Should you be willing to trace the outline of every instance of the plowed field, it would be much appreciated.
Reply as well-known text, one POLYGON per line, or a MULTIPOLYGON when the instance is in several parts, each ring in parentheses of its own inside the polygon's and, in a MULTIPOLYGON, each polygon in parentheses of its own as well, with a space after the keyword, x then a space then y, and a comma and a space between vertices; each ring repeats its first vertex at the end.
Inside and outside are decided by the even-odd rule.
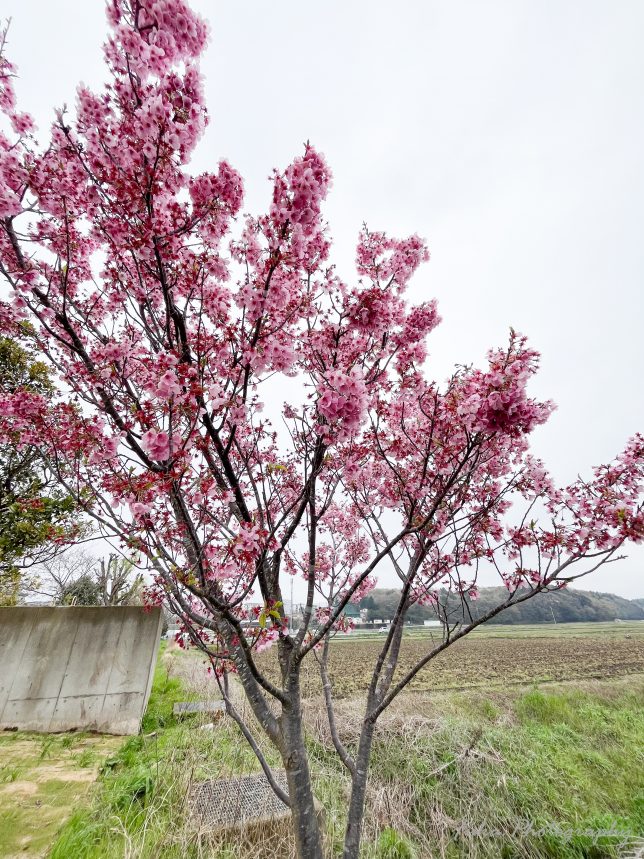
MULTIPOLYGON (((549 631, 541 636, 531 628, 523 637, 518 630, 510 636, 503 634, 475 633, 451 646, 432 660, 412 682, 410 688, 417 690, 457 689, 609 677, 644 673, 644 625, 630 625, 622 633, 618 627, 594 634, 586 627, 577 634, 569 628, 559 634, 549 631)), ((331 645, 330 671, 335 697, 344 697, 364 691, 368 686, 373 665, 384 642, 384 636, 352 640, 350 636, 331 645)), ((404 639, 396 678, 401 677, 422 659, 441 638, 411 637, 404 639)), ((319 694, 321 690, 317 662, 310 655, 303 688, 307 696, 319 694)), ((270 651, 264 658, 263 667, 273 660, 270 651)))

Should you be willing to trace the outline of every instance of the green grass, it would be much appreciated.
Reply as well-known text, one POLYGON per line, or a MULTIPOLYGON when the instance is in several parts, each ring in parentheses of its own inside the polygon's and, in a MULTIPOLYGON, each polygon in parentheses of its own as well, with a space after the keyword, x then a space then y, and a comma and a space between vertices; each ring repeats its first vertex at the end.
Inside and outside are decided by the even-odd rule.
POLYGON ((142 733, 125 741, 119 750, 104 762, 93 804, 75 813, 59 834, 49 859, 121 859, 125 855, 151 859, 199 859, 212 854, 199 838, 193 837, 189 827, 181 827, 187 812, 187 791, 192 780, 225 777, 237 772, 248 772, 258 769, 253 753, 239 738, 236 729, 228 723, 221 723, 216 730, 200 730, 200 716, 179 720, 172 713, 174 703, 194 698, 177 678, 169 677, 160 659, 156 667, 150 699, 142 725, 142 733))
POLYGON ((76 734, 44 736, 20 732, 0 733, 0 856, 42 857, 46 853, 62 823, 70 816, 70 810, 87 800, 97 763, 119 745, 121 739, 76 734))
MULTIPOLYGON (((615 832, 644 836, 644 678, 634 676, 628 679, 500 692, 448 692, 414 698, 426 718, 416 724, 406 718, 404 705, 381 725, 374 743, 363 859, 583 859, 618 856, 615 832)), ((129 738, 103 765, 91 806, 77 811, 62 829, 50 855, 51 859, 120 859, 125 855, 142 859, 237 859, 243 854, 235 843, 214 851, 185 824, 187 788, 193 781, 258 770, 256 760, 233 725, 225 720, 214 731, 199 730, 199 717, 178 721, 172 714, 173 702, 189 698, 178 680, 169 677, 159 662, 141 736, 129 738)), ((334 856, 340 855, 347 801, 347 779, 324 737, 311 735, 309 742, 316 794, 326 809, 327 834, 334 856)), ((4 778, 21 778, 7 769, 4 778)), ((272 763, 280 765, 274 752, 269 752, 272 763)), ((52 747, 43 743, 45 754, 52 754, 52 747)))
POLYGON ((417 854, 407 839, 400 836, 394 829, 387 827, 381 833, 375 846, 375 856, 379 859, 415 859, 417 854))
POLYGON ((497 706, 498 718, 490 723, 489 713, 478 719, 471 711, 463 716, 448 715, 431 736, 415 737, 413 745, 381 739, 374 747, 372 771, 393 796, 403 794, 406 785, 410 797, 406 807, 392 811, 398 829, 411 837, 411 849, 424 856, 467 857, 530 857, 548 859, 584 859, 616 855, 620 838, 601 833, 619 832, 633 837, 644 836, 644 717, 641 679, 637 691, 614 694, 607 682, 601 691, 561 690, 546 693, 537 689, 518 695, 507 712, 497 706), (480 731, 473 754, 459 759, 458 749, 465 749, 480 731))

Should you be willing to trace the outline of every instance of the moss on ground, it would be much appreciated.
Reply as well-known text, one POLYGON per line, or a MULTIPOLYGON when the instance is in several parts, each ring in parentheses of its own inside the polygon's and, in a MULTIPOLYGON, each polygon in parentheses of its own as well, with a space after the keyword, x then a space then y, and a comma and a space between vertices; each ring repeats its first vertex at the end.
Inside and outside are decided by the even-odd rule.
POLYGON ((75 807, 87 800, 88 788, 97 776, 98 763, 114 751, 122 742, 122 738, 74 734, 46 736, 16 732, 0 733, 0 857, 22 856, 29 857, 45 856, 60 829, 75 807))

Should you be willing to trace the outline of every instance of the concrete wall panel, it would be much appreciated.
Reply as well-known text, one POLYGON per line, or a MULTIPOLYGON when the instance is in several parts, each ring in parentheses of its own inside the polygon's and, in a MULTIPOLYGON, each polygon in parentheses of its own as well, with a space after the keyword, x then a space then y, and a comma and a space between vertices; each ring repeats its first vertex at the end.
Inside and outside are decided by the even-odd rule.
POLYGON ((11 624, 3 633, 0 625, 0 665, 3 669, 0 673, 0 714, 8 699, 11 687, 14 681, 18 666, 22 659, 32 628, 34 617, 24 618, 24 622, 11 624))
POLYGON ((150 691, 161 631, 161 612, 159 608, 147 611, 140 607, 0 607, 0 728, 53 732, 80 729, 122 734, 137 733, 150 691))

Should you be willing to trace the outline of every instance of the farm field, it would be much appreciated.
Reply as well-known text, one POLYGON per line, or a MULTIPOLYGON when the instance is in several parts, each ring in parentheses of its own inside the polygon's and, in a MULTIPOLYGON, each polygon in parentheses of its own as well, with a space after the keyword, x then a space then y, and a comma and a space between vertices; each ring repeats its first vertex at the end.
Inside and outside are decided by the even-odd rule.
MULTIPOLYGON (((471 632, 471 637, 500 638, 564 637, 571 636, 577 637, 587 635, 615 636, 634 635, 644 636, 644 621, 614 621, 610 622, 580 622, 541 624, 485 624, 471 632)), ((405 629, 404 638, 436 639, 440 632, 439 627, 410 626, 405 629)), ((379 631, 358 630, 345 635, 338 635, 334 641, 354 641, 362 638, 369 639, 384 637, 379 631)))
MULTIPOLYGON (((418 691, 450 690, 617 677, 644 673, 644 622, 603 624, 560 624, 549 626, 488 626, 486 630, 476 631, 437 656, 412 682, 410 689, 418 691)), ((331 645, 330 674, 336 698, 362 693, 368 687, 371 669, 384 642, 384 635, 366 633, 337 640, 331 645)), ((403 641, 397 677, 401 677, 425 654, 441 641, 440 631, 420 631, 407 634, 403 641)), ((305 694, 309 696, 320 694, 321 688, 315 661, 312 657, 304 684, 305 694)), ((275 670, 274 655, 269 651, 260 661, 272 674, 275 670)))

